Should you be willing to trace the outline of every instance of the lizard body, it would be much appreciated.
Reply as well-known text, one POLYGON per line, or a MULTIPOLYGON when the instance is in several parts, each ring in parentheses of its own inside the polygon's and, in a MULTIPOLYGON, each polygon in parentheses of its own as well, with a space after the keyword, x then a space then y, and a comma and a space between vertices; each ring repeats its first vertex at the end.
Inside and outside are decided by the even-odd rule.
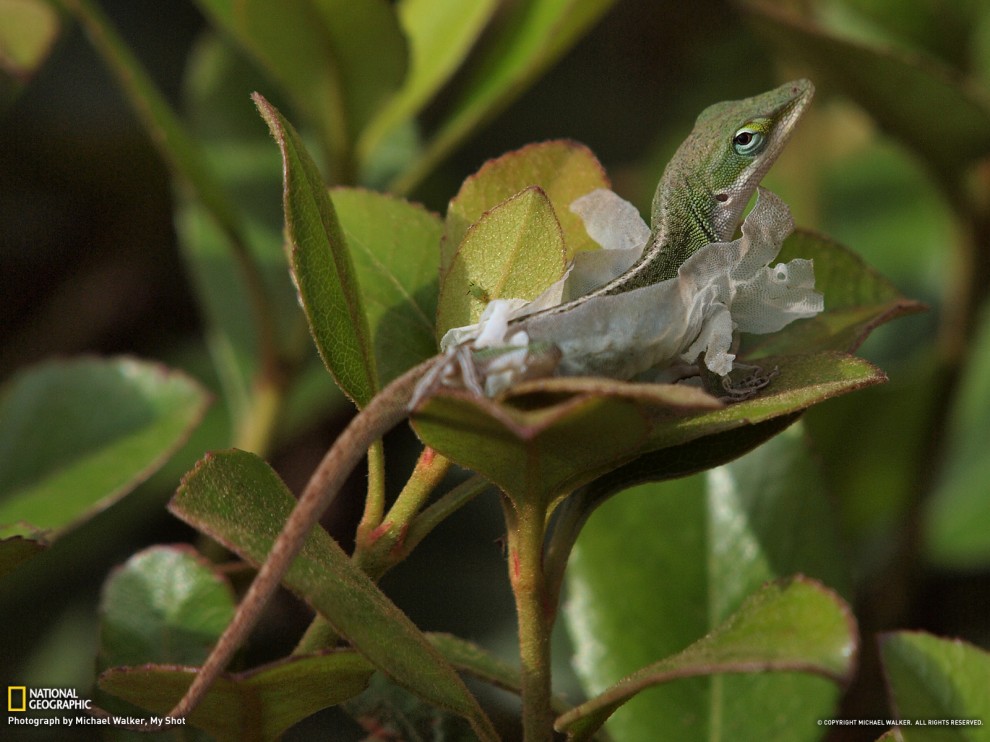
MULTIPOLYGON (((800 79, 753 98, 712 105, 699 116, 692 132, 675 154, 660 180, 653 202, 650 240, 641 257, 624 273, 582 297, 523 317, 513 323, 573 310, 595 297, 612 296, 673 278, 681 264, 704 245, 730 239, 749 198, 782 149, 813 94, 812 83, 800 79)), ((353 419, 319 464, 230 623, 184 696, 168 715, 173 718, 186 717, 200 701, 257 622, 258 617, 303 544, 305 538, 352 469, 358 464, 369 447, 406 416, 418 400, 417 391, 423 378, 430 378, 449 357, 441 355, 419 364, 389 384, 353 419)), ((470 354, 482 374, 502 353, 514 350, 461 348, 462 354, 470 354)), ((530 345, 542 373, 556 362, 560 352, 551 344, 540 342, 530 345)))

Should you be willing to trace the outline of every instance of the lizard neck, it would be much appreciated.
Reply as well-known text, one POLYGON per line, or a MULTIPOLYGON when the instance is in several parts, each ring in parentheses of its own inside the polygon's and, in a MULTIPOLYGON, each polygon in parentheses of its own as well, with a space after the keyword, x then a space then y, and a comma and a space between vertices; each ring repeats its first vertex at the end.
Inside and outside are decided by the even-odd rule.
POLYGON ((642 255, 626 272, 594 291, 586 297, 618 294, 673 278, 684 261, 703 246, 713 242, 725 241, 734 224, 727 226, 732 220, 732 215, 722 213, 724 204, 697 178, 687 171, 671 166, 664 174, 654 200, 651 238, 642 255))

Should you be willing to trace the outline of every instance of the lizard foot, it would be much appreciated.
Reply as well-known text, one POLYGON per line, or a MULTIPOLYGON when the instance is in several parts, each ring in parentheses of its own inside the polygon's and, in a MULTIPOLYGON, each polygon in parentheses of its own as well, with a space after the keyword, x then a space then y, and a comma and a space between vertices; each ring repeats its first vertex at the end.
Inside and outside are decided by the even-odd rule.
POLYGON ((721 390, 720 399, 730 402, 742 401, 750 398, 769 385, 774 378, 779 375, 779 367, 766 370, 759 366, 737 363, 730 374, 719 378, 721 390), (741 372, 737 376, 736 372, 741 372))

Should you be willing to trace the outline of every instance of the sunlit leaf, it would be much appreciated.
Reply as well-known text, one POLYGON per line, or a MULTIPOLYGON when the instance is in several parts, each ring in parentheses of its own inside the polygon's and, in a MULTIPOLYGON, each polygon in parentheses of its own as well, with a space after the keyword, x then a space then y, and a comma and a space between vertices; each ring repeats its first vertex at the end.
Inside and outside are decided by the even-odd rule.
MULTIPOLYGON (((653 686, 685 678, 724 673, 798 672, 821 676, 838 683, 847 683, 851 677, 858 643, 857 631, 848 606, 820 584, 805 578, 797 578, 766 586, 747 599, 735 613, 705 636, 678 654, 638 670, 604 692, 560 717, 554 726, 576 740, 588 739, 616 709, 640 692, 653 686)), ((750 738, 743 730, 747 707, 753 713, 754 705, 740 704, 737 709, 725 709, 714 709, 707 714, 710 725, 719 727, 719 734, 735 739, 750 738)), ((775 731, 768 723, 774 715, 780 716, 783 697, 766 697, 774 712, 762 714, 759 722, 765 735, 773 739, 785 731, 793 735, 794 722, 775 731)), ((711 739, 711 734, 699 726, 692 736, 687 729, 677 735, 679 739, 711 739)), ((782 689, 794 684, 794 678, 786 675, 778 685, 782 689)), ((662 727, 669 733, 674 724, 655 721, 654 731, 662 727)), ((818 732, 808 719, 809 739, 817 738, 818 732)), ((630 740, 641 738, 623 734, 621 739, 630 740)), ((735 691, 725 687, 726 696, 735 691)))
POLYGON ((3 387, 0 404, 0 534, 8 536, 16 534, 56 536, 119 499, 161 466, 188 436, 204 414, 207 398, 205 392, 189 378, 158 365, 127 359, 90 359, 55 361, 21 371, 3 387))
MULTIPOLYGON (((222 675, 188 718, 190 724, 205 730, 219 740, 241 740, 248 742, 275 740, 296 723, 313 713, 351 698, 364 690, 373 672, 371 665, 357 652, 341 650, 322 654, 291 658, 243 673, 222 675)), ((192 682, 197 668, 150 664, 137 667, 113 668, 99 677, 99 687, 103 690, 163 716, 172 708, 192 682)))
POLYGON ((590 150, 578 143, 566 140, 555 140, 526 146, 485 163, 476 173, 465 180, 458 193, 450 202, 445 220, 441 257, 441 273, 445 274, 469 228, 489 210, 528 187, 536 184, 546 193, 560 224, 566 246, 568 259, 580 250, 597 249, 597 244, 588 236, 581 219, 568 208, 574 200, 598 188, 609 188, 610 184, 601 164, 590 150))
POLYGON ((466 233, 441 280, 437 317, 437 333, 440 338, 448 329, 476 323, 489 301, 498 298, 532 299, 563 275, 565 267, 565 245, 560 226, 551 203, 542 189, 533 186, 518 193, 489 211, 466 233))
POLYGON ((935 739, 976 741, 986 739, 986 724, 990 714, 990 655, 985 651, 963 641, 936 637, 926 633, 905 631, 882 635, 880 642, 881 654, 896 719, 911 721, 911 725, 902 726, 900 731, 906 742, 924 742, 935 739), (933 725, 930 720, 945 720, 959 722, 976 722, 970 724, 954 723, 948 726, 933 725))
MULTIPOLYGON (((425 700, 469 718, 479 736, 492 737, 489 721, 454 671, 429 644, 428 640, 321 528, 313 528, 283 583, 305 600, 376 667, 425 700)), ((266 462, 246 452, 233 450, 209 455, 187 476, 169 506, 176 515, 256 565, 262 563, 296 501, 266 462)))
POLYGON ((299 295, 317 347, 325 364, 343 390, 361 407, 377 392, 378 383, 366 316, 362 308, 351 255, 323 180, 296 131, 262 96, 256 95, 255 100, 281 151, 284 165, 284 200, 285 222, 291 249, 290 260, 299 295))
POLYGON ((371 191, 339 188, 332 192, 332 201, 353 260, 363 309, 366 313, 379 376, 384 384, 436 353, 434 322, 436 313, 438 253, 442 227, 439 217, 414 204, 371 191))

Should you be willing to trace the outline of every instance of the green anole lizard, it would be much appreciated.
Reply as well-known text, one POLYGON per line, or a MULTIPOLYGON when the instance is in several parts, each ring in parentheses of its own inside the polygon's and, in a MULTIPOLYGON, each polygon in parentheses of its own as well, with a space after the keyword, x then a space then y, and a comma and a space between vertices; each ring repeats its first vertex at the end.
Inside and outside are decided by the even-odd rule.
MULTIPOLYGON (((676 275, 680 265, 704 245, 730 239, 754 190, 778 156, 813 95, 812 83, 800 79, 753 98, 716 104, 703 111, 688 139, 681 145, 664 171, 653 200, 651 237, 641 257, 624 273, 584 296, 524 318, 569 312, 597 297, 612 296, 663 281, 676 275)), ((184 717, 198 704, 255 624, 263 608, 301 548, 305 538, 352 469, 360 462, 369 447, 410 413, 414 395, 422 380, 450 358, 442 355, 423 362, 390 383, 363 408, 333 444, 314 473, 232 620, 181 700, 168 715, 173 718, 184 717)), ((548 374, 558 359, 552 344, 540 343, 535 352, 537 373, 548 374)), ((493 354, 466 349, 475 356, 472 365, 482 376, 493 354)))

